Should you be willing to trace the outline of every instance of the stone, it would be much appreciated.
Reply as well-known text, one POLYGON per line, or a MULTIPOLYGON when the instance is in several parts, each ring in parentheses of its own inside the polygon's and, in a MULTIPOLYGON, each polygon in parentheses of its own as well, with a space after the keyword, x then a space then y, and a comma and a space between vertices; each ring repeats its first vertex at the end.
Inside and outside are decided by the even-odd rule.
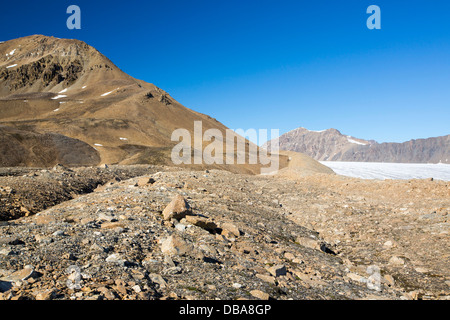
POLYGON ((305 247, 313 249, 320 250, 320 244, 317 240, 307 237, 302 237, 300 236, 296 238, 296 242, 300 245, 305 247))
POLYGON ((147 185, 154 184, 156 182, 153 178, 149 177, 143 177, 139 178, 137 182, 137 186, 142 187, 147 185))
POLYGON ((112 288, 116 289, 115 290, 115 291, 124 296, 127 294, 127 290, 125 286, 120 284, 118 284, 112 288))
POLYGON ((358 282, 362 282, 360 281, 364 278, 363 277, 355 273, 349 273, 348 272, 347 277, 354 281, 358 282))
POLYGON ((273 285, 277 284, 276 283, 276 281, 275 277, 269 275, 263 274, 256 274, 256 277, 264 281, 273 285))
POLYGON ((169 255, 164 255, 164 263, 168 265, 169 267, 173 267, 177 266, 175 264, 169 255))
POLYGON ((10 255, 13 251, 11 249, 7 248, 2 248, 4 249, 0 249, 0 255, 4 255, 5 256, 10 255))
POLYGON ((411 300, 418 300, 420 296, 420 292, 416 290, 412 291, 405 294, 407 298, 408 297, 411 300))
POLYGON ((91 251, 101 253, 106 252, 106 249, 103 247, 99 245, 94 243, 90 248, 91 251))
POLYGON ((102 229, 107 229, 124 228, 124 225, 122 223, 116 222, 106 222, 100 225, 102 229))
POLYGON ((69 171, 69 169, 68 168, 61 164, 57 164, 51 169, 54 171, 69 171))
POLYGON ((83 218, 80 220, 80 224, 82 225, 86 225, 95 221, 95 219, 91 217, 85 217, 87 218, 83 218))
POLYGON ((386 247, 384 248, 388 249, 393 247, 393 242, 389 240, 390 241, 386 241, 383 245, 383 247, 386 247))
POLYGON ((24 266, 26 267, 22 269, 15 272, 1 279, 1 280, 11 282, 15 282, 27 280, 29 278, 36 275, 35 271, 34 271, 33 267, 29 266, 24 266))
POLYGON ((54 236, 64 236, 65 234, 66 233, 62 230, 58 230, 53 233, 51 234, 54 236))
POLYGON ((106 262, 107 262, 120 265, 125 265, 125 260, 121 258, 122 257, 118 254, 111 254, 106 258, 106 262))
POLYGON ((230 237, 231 235, 235 237, 241 236, 240 235, 240 231, 238 227, 231 223, 223 223, 221 226, 222 230, 221 234, 226 237, 230 237))
POLYGON ((269 300, 270 297, 269 294, 264 292, 260 290, 254 290, 250 291, 250 293, 252 296, 261 300, 269 300))
POLYGON ((187 215, 185 218, 187 222, 191 224, 202 228, 208 231, 213 231, 218 228, 217 227, 217 226, 213 221, 209 220, 206 218, 198 216, 187 215))
POLYGON ((182 224, 183 223, 179 223, 175 225, 175 229, 181 232, 184 232, 186 229, 186 225, 182 224))
POLYGON ((405 264, 405 260, 397 256, 392 256, 389 261, 389 265, 390 264, 398 266, 401 266, 405 264))
POLYGON ((31 213, 28 209, 23 206, 22 207, 21 205, 20 210, 24 215, 26 217, 30 215, 31 213))
POLYGON ((103 213, 105 212, 100 212, 98 216, 99 221, 100 220, 104 220, 109 222, 113 222, 117 221, 117 220, 113 214, 103 213))
POLYGON ((170 267, 163 270, 163 274, 169 275, 173 275, 182 273, 182 268, 178 266, 174 267, 170 267))
POLYGON ((390 275, 386 274, 385 276, 384 274, 384 278, 388 284, 388 285, 393 286, 395 285, 395 281, 393 277, 390 275))
POLYGON ((182 256, 185 255, 190 252, 193 251, 193 246, 189 244, 184 240, 180 237, 176 235, 173 235, 166 238, 161 241, 161 249, 162 253, 170 255, 178 255, 182 256))
POLYGON ((106 299, 110 300, 114 300, 116 297, 112 291, 108 288, 103 286, 104 287, 99 287, 97 290, 103 294, 106 299))
POLYGON ((146 277, 145 272, 144 272, 141 270, 133 269, 131 270, 133 274, 132 277, 135 279, 142 281, 146 277))
POLYGON ((138 285, 133 286, 132 288, 136 293, 140 293, 142 291, 140 286, 138 285))
POLYGON ((287 260, 294 261, 295 259, 295 255, 289 252, 286 252, 284 255, 287 260))
POLYGON ((282 276, 286 275, 287 270, 285 265, 276 265, 267 269, 271 275, 272 274, 275 277, 282 276))
POLYGON ((40 291, 35 294, 35 299, 38 300, 51 300, 55 298, 58 291, 58 290, 53 288, 51 289, 47 289, 40 291))
POLYGON ((183 218, 190 212, 190 208, 188 204, 184 198, 180 195, 176 195, 169 204, 164 210, 163 212, 163 216, 165 220, 177 219, 178 220, 183 218))
POLYGON ((149 279, 154 283, 155 283, 159 284, 160 288, 165 288, 167 287, 167 283, 163 278, 162 276, 158 274, 153 273, 148 275, 149 279))

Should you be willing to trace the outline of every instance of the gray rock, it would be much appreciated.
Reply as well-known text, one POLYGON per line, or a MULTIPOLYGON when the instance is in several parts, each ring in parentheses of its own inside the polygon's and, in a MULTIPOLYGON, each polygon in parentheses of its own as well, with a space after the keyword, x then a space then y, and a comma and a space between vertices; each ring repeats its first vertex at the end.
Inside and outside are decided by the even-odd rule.
POLYGON ((122 259, 122 258, 119 254, 115 253, 110 255, 106 258, 106 262, 116 264, 123 266, 125 265, 126 260, 122 259))

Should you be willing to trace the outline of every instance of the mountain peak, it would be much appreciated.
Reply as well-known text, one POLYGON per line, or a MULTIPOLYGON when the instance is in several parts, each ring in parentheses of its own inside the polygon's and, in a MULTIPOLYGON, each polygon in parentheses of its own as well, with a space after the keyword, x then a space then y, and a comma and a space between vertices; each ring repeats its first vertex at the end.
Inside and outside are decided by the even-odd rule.
POLYGON ((300 127, 290 131, 291 132, 299 132, 314 133, 318 133, 322 134, 327 133, 337 134, 341 135, 341 133, 339 130, 332 128, 321 130, 310 130, 304 127, 300 127))
MULTIPOLYGON (((14 94, 22 94, 40 92, 56 92, 78 83, 79 88, 94 82, 98 85, 119 80, 127 82, 131 85, 138 82, 120 70, 106 57, 93 47, 80 40, 62 39, 40 35, 34 35, 12 40, 0 44, 0 81, 3 85, 0 89, 0 97, 5 97, 14 94)), ((111 87, 118 85, 110 83, 111 87)))

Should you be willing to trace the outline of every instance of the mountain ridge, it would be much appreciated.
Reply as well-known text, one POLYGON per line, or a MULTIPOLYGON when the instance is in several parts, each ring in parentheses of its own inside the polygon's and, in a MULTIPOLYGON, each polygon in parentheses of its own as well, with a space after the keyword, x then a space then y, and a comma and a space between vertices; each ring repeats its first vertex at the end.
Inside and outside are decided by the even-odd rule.
MULTIPOLYGON (((349 161, 372 162, 424 163, 450 163, 450 135, 420 139, 413 139, 402 143, 392 142, 387 142, 379 143, 374 140, 368 140, 356 138, 352 136, 342 134, 339 130, 332 128, 319 131, 313 131, 300 127, 284 134, 279 137, 280 149, 283 150, 304 153, 317 160, 322 161, 349 161)), ((268 141, 262 147, 270 150, 272 141, 268 141)))

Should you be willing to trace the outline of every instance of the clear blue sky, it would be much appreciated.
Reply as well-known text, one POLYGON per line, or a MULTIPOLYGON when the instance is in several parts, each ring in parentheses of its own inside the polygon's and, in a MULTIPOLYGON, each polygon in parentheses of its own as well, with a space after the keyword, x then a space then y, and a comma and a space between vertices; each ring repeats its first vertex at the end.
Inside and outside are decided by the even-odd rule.
POLYGON ((97 48, 123 70, 134 77, 153 83, 167 91, 183 105, 216 118, 232 129, 278 128, 281 134, 301 126, 313 130, 320 130, 333 127, 344 133, 360 138, 399 142, 411 139, 450 134, 450 0, 390 0, 300 1, 235 0, 92 1, 71 0, 67 1, 47 1, 3 2, 0 17, 0 41, 33 34, 80 39, 97 48), (68 30, 66 8, 72 4, 80 5, 82 15, 82 30, 68 30), (381 30, 370 30, 366 27, 367 7, 374 4, 381 8, 381 30))

